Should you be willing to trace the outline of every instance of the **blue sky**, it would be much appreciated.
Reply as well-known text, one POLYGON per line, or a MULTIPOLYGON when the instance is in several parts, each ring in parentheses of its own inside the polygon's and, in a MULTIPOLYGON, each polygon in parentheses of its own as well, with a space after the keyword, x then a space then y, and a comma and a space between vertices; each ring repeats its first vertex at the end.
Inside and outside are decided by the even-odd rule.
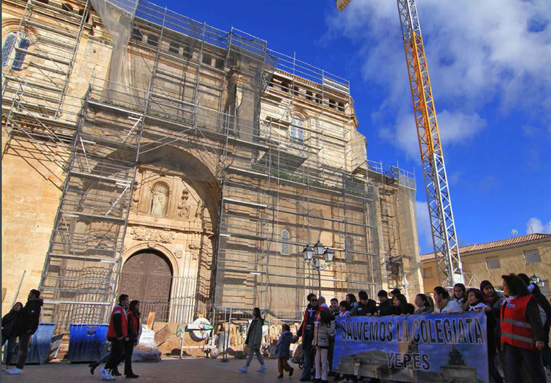
MULTIPOLYGON (((533 232, 551 233, 551 3, 547 0, 417 0, 417 6, 421 24, 444 151, 458 236, 461 245, 487 242, 511 237, 514 229, 521 235, 533 232)), ((417 220, 421 253, 430 252, 432 247, 422 172, 396 3, 392 0, 353 0, 344 12, 337 12, 334 0, 173 1, 158 0, 154 3, 228 32, 232 26, 268 41, 268 48, 290 55, 296 52, 297 58, 351 81, 351 91, 360 125, 359 131, 368 138, 368 159, 398 165, 417 174, 417 220)))

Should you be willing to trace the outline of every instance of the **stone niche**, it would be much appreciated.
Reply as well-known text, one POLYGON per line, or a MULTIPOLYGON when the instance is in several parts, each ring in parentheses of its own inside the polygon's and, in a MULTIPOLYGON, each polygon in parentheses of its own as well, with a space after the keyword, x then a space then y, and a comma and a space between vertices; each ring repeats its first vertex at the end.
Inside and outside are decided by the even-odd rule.
POLYGON ((210 287, 212 279, 213 237, 214 230, 213 223, 217 220, 211 218, 211 212, 216 212, 216 206, 210 206, 216 199, 208 196, 213 192, 212 183, 190 178, 189 174, 154 166, 141 166, 138 171, 135 182, 123 254, 124 262, 140 251, 152 250, 164 255, 171 267, 173 280, 170 296, 171 302, 171 312, 169 321, 186 322, 194 320, 199 315, 206 314, 206 303, 210 294, 210 287), (185 316, 173 314, 179 310, 172 307, 174 298, 195 296, 194 310, 185 309, 185 316), (177 278, 186 278, 186 283, 184 287, 177 278))

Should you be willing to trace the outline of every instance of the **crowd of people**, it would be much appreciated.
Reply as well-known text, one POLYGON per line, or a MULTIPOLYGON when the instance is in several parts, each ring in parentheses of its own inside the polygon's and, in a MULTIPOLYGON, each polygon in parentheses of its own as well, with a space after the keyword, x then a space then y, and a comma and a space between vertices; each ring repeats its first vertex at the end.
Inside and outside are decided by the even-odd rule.
MULTIPOLYGON (((359 378, 351 375, 340 375, 331 371, 337 318, 357 316, 460 315, 469 311, 484 312, 487 317, 487 348, 489 373, 495 383, 513 383, 525 381, 524 376, 528 376, 533 383, 546 383, 545 367, 551 372, 551 352, 549 345, 551 322, 551 303, 525 274, 503 275, 503 293, 495 289, 491 282, 485 280, 480 283, 480 288, 466 288, 464 284, 457 283, 451 292, 440 286, 434 288, 432 295, 417 294, 412 305, 398 288, 388 292, 384 290, 378 291, 376 303, 365 291, 360 291, 357 297, 353 294, 347 294, 345 300, 331 299, 328 305, 324 297, 319 297, 312 293, 307 296, 308 303, 296 335, 292 334, 289 325, 283 325, 281 334, 277 342, 278 378, 283 378, 285 373, 292 377, 294 370, 287 362, 291 356, 290 346, 301 338, 304 366, 300 381, 327 382, 329 376, 334 375, 334 381, 355 382, 359 378)), ((110 351, 99 360, 89 365, 91 374, 104 361, 105 365, 100 371, 103 380, 114 380, 118 373, 118 364, 125 362, 124 374, 128 378, 139 378, 132 370, 131 360, 134 347, 139 341, 141 331, 139 301, 130 301, 128 295, 122 294, 113 309, 108 326, 107 337, 110 343, 110 351)), ((17 340, 19 349, 16 367, 7 370, 7 374, 21 374, 25 365, 31 338, 38 328, 41 308, 43 304, 39 291, 32 289, 25 306, 17 302, 11 311, 2 318, 2 345, 7 345, 4 349, 5 366, 10 365, 17 340)), ((255 354, 260 364, 260 372, 267 371, 261 351, 263 319, 259 308, 254 308, 245 343, 250 348, 246 363, 239 371, 246 374, 255 354)))
MULTIPOLYGON (((472 311, 485 313, 487 317, 487 339, 489 372, 494 382, 499 383, 505 382, 512 383, 526 381, 522 376, 529 376, 533 383, 545 383, 546 379, 544 366, 551 372, 551 351, 549 347, 549 336, 551 324, 551 304, 536 285, 524 274, 503 275, 503 293, 495 289, 491 282, 485 280, 480 283, 480 288, 467 288, 461 283, 455 284, 452 292, 441 286, 434 288, 432 296, 417 293, 413 306, 398 288, 389 292, 382 290, 377 293, 378 303, 368 297, 367 291, 360 291, 357 297, 353 294, 347 294, 345 300, 331 299, 328 306, 324 297, 318 297, 312 293, 307 296, 308 303, 300 326, 295 337, 291 332, 289 326, 285 325, 277 343, 278 378, 282 378, 285 372, 292 376, 293 370, 286 361, 290 358, 290 345, 302 338, 302 346, 304 365, 300 381, 328 382, 328 376, 334 376, 334 381, 355 382, 359 378, 351 375, 340 375, 331 371, 335 334, 336 319, 340 317, 363 316, 446 315, 458 315, 472 311)), ((238 371, 246 373, 254 355, 258 356, 261 366, 260 371, 266 370, 260 350, 262 319, 259 308, 254 308, 253 321, 248 331, 246 343, 250 350, 246 365, 238 371)))

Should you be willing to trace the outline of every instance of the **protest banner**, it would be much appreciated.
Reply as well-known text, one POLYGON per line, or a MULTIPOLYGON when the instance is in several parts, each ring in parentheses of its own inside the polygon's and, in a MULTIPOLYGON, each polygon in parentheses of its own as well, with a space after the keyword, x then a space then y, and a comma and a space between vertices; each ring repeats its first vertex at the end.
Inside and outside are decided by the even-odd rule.
POLYGON ((338 373, 407 382, 489 382, 487 349, 486 317, 485 313, 473 313, 442 315, 422 315, 374 317, 361 316, 337 319, 335 344, 332 369, 338 373))

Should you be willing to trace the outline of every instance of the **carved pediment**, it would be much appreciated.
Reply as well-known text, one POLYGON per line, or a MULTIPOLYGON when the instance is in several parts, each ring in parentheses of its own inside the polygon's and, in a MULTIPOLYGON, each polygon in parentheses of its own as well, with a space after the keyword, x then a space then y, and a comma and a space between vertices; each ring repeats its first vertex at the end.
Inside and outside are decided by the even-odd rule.
POLYGON ((172 231, 168 230, 155 229, 151 228, 146 228, 141 226, 137 226, 132 228, 132 239, 139 241, 151 241, 161 243, 172 243, 175 238, 176 233, 172 231))

